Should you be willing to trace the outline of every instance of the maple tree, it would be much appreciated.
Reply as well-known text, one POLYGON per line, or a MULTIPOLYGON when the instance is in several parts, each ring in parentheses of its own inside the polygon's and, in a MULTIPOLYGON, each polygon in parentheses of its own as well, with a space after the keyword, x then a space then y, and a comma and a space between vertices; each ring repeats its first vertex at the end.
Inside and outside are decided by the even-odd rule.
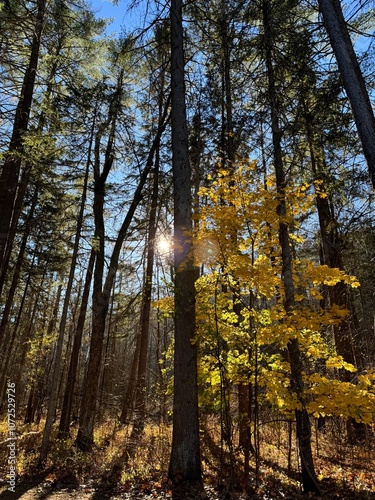
POLYGON ((371 370, 359 375, 356 383, 344 382, 338 378, 338 370, 354 373, 357 369, 337 354, 331 339, 322 333, 326 328, 340 323, 348 315, 345 309, 334 304, 324 311, 319 305, 324 285, 331 287, 342 281, 353 287, 359 287, 357 279, 340 270, 319 264, 301 256, 304 240, 297 217, 313 208, 314 197, 311 187, 306 184, 290 186, 285 190, 290 211, 284 220, 292 229, 291 238, 295 245, 295 255, 293 261, 293 278, 297 287, 296 301, 298 306, 288 315, 283 307, 284 295, 281 274, 281 261, 278 237, 278 221, 275 179, 269 176, 264 184, 255 178, 256 163, 239 165, 234 173, 219 169, 209 187, 201 188, 200 194, 204 201, 199 214, 199 227, 196 233, 196 260, 204 266, 204 272, 197 282, 197 341, 200 347, 199 367, 201 382, 205 390, 202 397, 205 402, 212 401, 211 408, 220 405, 220 383, 223 370, 232 383, 252 381, 262 387, 261 403, 271 405, 274 410, 292 418, 293 412, 300 404, 290 386, 290 365, 283 352, 291 338, 297 338, 303 355, 306 408, 311 416, 325 415, 350 416, 359 422, 371 423, 375 403, 374 374, 371 370), (238 315, 234 312, 232 299, 234 292, 241 302, 242 321, 238 324, 238 315), (318 366, 323 362, 326 368, 325 374, 319 373, 318 366), (235 229, 237 238, 230 237, 235 229), (219 346, 225 342, 226 350, 219 346))

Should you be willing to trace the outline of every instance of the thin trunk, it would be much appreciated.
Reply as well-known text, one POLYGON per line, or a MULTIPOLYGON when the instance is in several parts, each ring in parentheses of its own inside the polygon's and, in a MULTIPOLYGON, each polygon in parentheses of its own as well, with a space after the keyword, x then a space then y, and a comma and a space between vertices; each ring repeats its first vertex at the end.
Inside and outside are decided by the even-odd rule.
MULTIPOLYGON (((29 184, 32 168, 32 163, 29 159, 24 166, 14 202, 14 206, 10 224, 8 231, 6 247, 4 252, 3 261, 0 267, 0 297, 2 293, 5 280, 7 276, 7 272, 15 235, 16 235, 19 218, 23 207, 25 195, 29 184)), ((62 49, 61 40, 56 49, 56 53, 54 55, 54 62, 47 78, 48 84, 45 92, 42 99, 48 103, 52 94, 53 80, 57 70, 58 64, 58 57, 62 49)), ((47 117, 45 111, 42 111, 39 117, 36 133, 42 133, 43 129, 44 129, 47 117)))
MULTIPOLYGON (((333 325, 333 331, 336 351, 338 355, 342 356, 345 361, 359 368, 362 364, 362 356, 359 348, 354 344, 353 333, 355 330, 355 314, 349 288, 344 282, 340 282, 335 285, 328 288, 327 295, 330 305, 335 304, 349 311, 348 317, 342 318, 339 324, 333 325)), ((344 271, 344 266, 342 258, 342 244, 338 229, 338 225, 332 205, 329 201, 328 196, 322 197, 317 192, 316 199, 322 244, 322 263, 332 268, 337 268, 344 271)), ((322 147, 322 165, 319 164, 312 138, 312 133, 308 127, 307 132, 312 168, 315 180, 322 180, 325 170, 324 152, 322 147)), ((354 421, 350 416, 347 421, 347 428, 349 443, 354 444, 358 438, 362 438, 365 431, 365 426, 354 421)), ((348 382, 353 382, 353 374, 345 370, 340 370, 339 375, 341 380, 348 382)), ((319 422, 320 428, 323 424, 323 418, 319 416, 319 422)))
POLYGON ((99 243, 99 248, 96 252, 96 262, 94 274, 93 297, 93 318, 89 360, 83 388, 84 396, 81 407, 79 429, 76 441, 77 445, 83 450, 90 450, 93 445, 93 434, 100 373, 101 369, 103 344, 106 319, 109 305, 110 295, 117 269, 121 249, 136 209, 142 198, 142 191, 152 166, 155 152, 159 146, 160 140, 168 120, 169 98, 166 104, 161 122, 149 152, 145 168, 142 173, 132 201, 118 234, 110 260, 107 276, 103 287, 104 263, 104 224, 103 215, 105 182, 113 161, 112 150, 110 142, 113 138, 111 133, 107 146, 106 158, 101 176, 98 172, 99 152, 99 145, 96 145, 97 152, 95 182, 94 210, 96 230, 96 238, 99 243))
POLYGON ((109 373, 112 362, 112 353, 110 353, 110 348, 112 344, 112 340, 113 336, 112 331, 112 323, 114 303, 116 284, 116 280, 114 280, 112 291, 108 318, 106 332, 106 337, 104 349, 104 357, 101 376, 100 379, 100 386, 99 393, 100 395, 98 409, 98 420, 100 421, 105 414, 105 410, 103 410, 103 406, 105 398, 105 391, 108 395, 108 389, 106 385, 107 380, 110 379, 109 373))
MULTIPOLYGON (((316 199, 322 245, 322 251, 323 263, 331 268, 337 268, 344 271, 342 257, 342 245, 340 236, 338 232, 338 223, 328 196, 321 196, 317 192, 316 199)), ((354 352, 352 335, 353 329, 353 323, 352 312, 347 318, 343 318, 339 325, 334 325, 333 327, 335 342, 337 353, 343 357, 345 361, 356 366, 361 363, 356 362, 354 352)), ((351 310, 348 294, 348 288, 345 283, 339 282, 334 286, 328 288, 329 302, 351 310)), ((308 127, 307 131, 311 163, 313 173, 315 181, 322 181, 326 169, 323 155, 322 165, 319 164, 312 138, 312 133, 308 127)), ((349 374, 345 371, 346 376, 349 374)))
MULTIPOLYGON (((73 346, 64 398, 61 418, 59 428, 59 437, 64 438, 68 437, 73 398, 79 355, 82 339, 83 330, 85 321, 88 301, 91 284, 94 262, 95 264, 95 251, 91 250, 87 271, 82 300, 73 346)), ((94 132, 96 124, 96 112, 95 110, 90 133, 90 138, 88 150, 80 210, 77 223, 76 236, 72 260, 70 279, 74 274, 75 264, 78 254, 79 243, 83 222, 84 209, 86 203, 90 164, 91 164, 91 155, 94 137, 94 132)), ((62 323, 60 330, 66 325, 62 323)), ((70 290, 72 284, 70 282, 70 290)))
POLYGON ((192 209, 191 176, 188 153, 188 138, 185 97, 184 66, 184 50, 181 0, 172 0, 170 9, 171 27, 171 51, 172 159, 174 198, 174 238, 175 294, 175 335, 173 424, 172 447, 169 466, 169 476, 173 482, 201 483, 201 470, 198 409, 197 371, 197 346, 193 341, 195 333, 195 282, 197 273, 193 263, 191 235, 192 229, 192 209))
MULTIPOLYGON (((263 1, 263 20, 266 64, 268 83, 268 94, 270 107, 274 165, 276 176, 276 182, 279 201, 277 211, 280 219, 279 226, 279 240, 281 249, 282 267, 282 276, 285 296, 284 305, 286 313, 291 313, 296 308, 295 291, 292 270, 292 254, 290 245, 288 224, 284 222, 287 212, 285 189, 287 185, 284 168, 281 143, 283 133, 279 124, 279 105, 277 97, 272 55, 272 46, 273 40, 270 13, 270 5, 268 1, 263 1)), ((287 347, 291 371, 291 390, 296 394, 300 407, 295 412, 299 450, 301 465, 303 487, 305 492, 319 492, 319 487, 315 472, 311 446, 311 427, 303 394, 304 390, 303 377, 303 362, 297 339, 293 338, 289 340, 287 347)))
MULTIPOLYGON (((10 338, 5 340, 6 350, 4 350, 1 369, 0 386, 0 397, 2 398, 6 384, 6 377, 7 379, 9 365, 12 359, 12 352, 14 344, 18 337, 18 332, 20 327, 21 319, 28 291, 32 276, 35 261, 37 252, 35 251, 31 262, 30 271, 27 277, 20 305, 18 309, 17 316, 14 327, 10 333, 10 338)), ((22 339, 25 346, 31 334, 31 330, 29 328, 27 339, 22 339)), ((0 409, 2 406, 4 401, 5 400, 1 399, 0 404, 0 409)), ((9 333, 5 327, 5 334, 9 333)), ((36 296, 39 297, 39 292, 36 296)), ((32 321, 29 322, 33 325, 32 321)))
POLYGON ((371 181, 375 189, 375 118, 367 89, 353 46, 343 14, 340 2, 339 0, 319 0, 319 6, 323 16, 324 24, 330 39, 331 45, 336 57, 337 62, 351 107, 367 163, 371 181))
POLYGON ((137 373, 139 357, 140 345, 141 342, 140 337, 140 332, 137 332, 136 339, 136 344, 131 366, 130 374, 126 392, 125 397, 123 402, 122 411, 120 418, 120 423, 124 424, 128 423, 132 415, 134 404, 135 391, 137 380, 137 373))
POLYGON ((32 198, 29 213, 26 220, 25 229, 19 250, 18 256, 7 298, 3 312, 0 328, 0 346, 3 353, 4 354, 8 348, 5 341, 6 339, 6 331, 13 304, 14 297, 16 292, 24 260, 27 242, 30 232, 31 224, 34 217, 34 213, 38 198, 37 188, 32 198))
MULTIPOLYGON (((47 414, 39 460, 40 464, 44 463, 47 457, 49 447, 49 443, 52 426, 54 420, 59 391, 58 386, 61 375, 61 368, 64 339, 71 295, 77 262, 84 216, 84 212, 86 203, 88 179, 89 175, 89 160, 87 160, 83 189, 81 198, 81 202, 77 220, 74 245, 72 255, 69 275, 64 300, 62 313, 60 321, 59 332, 57 343, 52 378, 52 382, 50 388, 47 414)), ((88 158, 90 158, 92 139, 89 146, 88 158)))
POLYGON ((90 291, 95 260, 95 252, 92 248, 88 264, 84 288, 82 298, 73 345, 68 374, 64 397, 59 428, 59 439, 67 439, 69 436, 69 430, 72 412, 75 385, 77 376, 78 363, 81 346, 84 327, 90 291))
POLYGON ((159 184, 159 150, 157 150, 154 170, 153 187, 151 202, 147 243, 147 260, 146 269, 144 290, 142 303, 141 318, 140 345, 138 367, 137 386, 135 396, 135 417, 133 427, 133 434, 138 434, 142 433, 144 429, 146 408, 146 374, 149 336, 150 316, 152 293, 153 277, 155 246, 155 241, 157 225, 157 212, 159 184))

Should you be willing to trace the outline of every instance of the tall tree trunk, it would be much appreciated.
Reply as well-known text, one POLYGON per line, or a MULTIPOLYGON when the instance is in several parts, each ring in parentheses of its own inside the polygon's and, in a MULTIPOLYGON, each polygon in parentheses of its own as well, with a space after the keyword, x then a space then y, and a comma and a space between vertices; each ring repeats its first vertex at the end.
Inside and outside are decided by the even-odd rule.
MULTIPOLYGON (((272 45, 273 41, 270 3, 266 0, 263 3, 263 18, 265 55, 268 83, 268 91, 271 119, 271 125, 274 163, 278 196, 279 201, 277 211, 280 219, 279 226, 279 240, 281 249, 282 265, 282 276, 285 296, 284 301, 284 306, 286 313, 292 313, 296 306, 295 295, 295 290, 292 271, 292 254, 290 245, 288 225, 284 222, 287 212, 287 208, 285 190, 287 183, 284 169, 281 142, 283 133, 279 124, 279 113, 280 107, 277 97, 272 55, 272 45)), ((303 487, 305 492, 319 492, 319 487, 314 467, 311 445, 311 427, 303 394, 304 390, 303 377, 303 363, 298 341, 295 337, 289 340, 287 347, 291 371, 291 389, 296 395, 300 407, 295 410, 298 443, 301 465, 303 487)))
MULTIPOLYGON (((28 188, 32 170, 32 162, 30 158, 24 166, 19 184, 14 201, 14 205, 10 224, 8 230, 6 246, 4 253, 3 260, 0 266, 0 296, 1 296, 5 280, 7 276, 7 272, 15 235, 16 235, 19 218, 23 207, 25 195, 28 188)), ((49 103, 53 87, 53 81, 57 71, 59 57, 62 47, 62 43, 61 40, 56 49, 56 53, 54 55, 54 63, 53 63, 47 78, 47 87, 43 97, 43 101, 49 103)), ((36 132, 41 134, 45 127, 47 117, 46 113, 43 109, 40 114, 36 132)), ((22 143, 18 146, 22 149, 22 143)))
POLYGON ((371 181, 375 189, 375 119, 365 82, 359 65, 342 11, 340 0, 319 0, 319 6, 324 20, 324 24, 330 39, 331 45, 336 57, 337 62, 351 107, 367 163, 371 181))
MULTIPOLYGON (((355 344, 353 334, 355 330, 355 313, 348 285, 342 281, 331 287, 328 287, 327 298, 330 305, 335 304, 349 311, 348 317, 342 318, 339 324, 333 325, 333 331, 336 351, 345 361, 359 368, 362 364, 361 354, 360 350, 355 344)), ((337 268, 344 271, 344 266, 342 258, 343 245, 338 230, 338 224, 332 204, 327 196, 322 197, 318 192, 316 198, 322 246, 322 263, 332 268, 337 268)), ((323 145, 320 147, 322 155, 316 154, 312 131, 307 126, 307 135, 310 153, 312 169, 315 180, 323 181, 326 170, 323 145)), ((357 437, 363 437, 365 430, 365 426, 354 421, 352 417, 348 417, 347 423, 348 439, 353 445, 356 441, 357 437)), ((348 382, 353 382, 353 373, 341 369, 339 375, 341 380, 348 382)))
POLYGON ((159 181, 159 155, 157 150, 154 170, 153 187, 151 201, 147 242, 147 249, 145 281, 142 301, 141 318, 140 343, 138 366, 137 384, 135 396, 135 418, 133 424, 133 434, 137 435, 143 432, 144 429, 146 408, 146 375, 149 337, 150 315, 152 294, 155 242, 157 224, 157 214, 159 181))
POLYGON ((35 81, 38 64, 42 31, 43 27, 46 5, 45 0, 38 0, 34 34, 32 42, 29 62, 25 72, 20 96, 16 111, 11 139, 8 152, 6 154, 0 178, 0 276, 6 273, 5 263, 8 260, 5 255, 10 254, 13 243, 9 236, 14 212, 14 205, 17 193, 20 170, 22 159, 22 135, 27 131, 34 90, 35 81))
POLYGON ((26 220, 25 229, 22 239, 11 283, 5 305, 0 325, 0 345, 2 352, 1 361, 3 361, 3 357, 6 351, 9 351, 9 347, 6 342, 6 332, 13 304, 14 297, 16 292, 24 260, 27 242, 30 232, 32 221, 34 217, 34 212, 37 204, 38 196, 38 191, 36 189, 32 198, 29 213, 26 220))
MULTIPOLYGON (((90 289, 91 285, 93 269, 95 261, 95 252, 92 248, 89 258, 86 277, 76 331, 74 336, 73 347, 70 361, 66 388, 65 389, 62 412, 59 427, 59 438, 67 438, 69 435, 69 429, 77 370, 80 349, 81 345, 90 289)), ((95 111, 91 128, 89 145, 87 155, 86 167, 82 194, 81 203, 81 207, 77 224, 77 235, 74 250, 76 252, 76 245, 82 229, 84 208, 86 203, 87 193, 87 189, 91 159, 91 155, 94 137, 94 132, 96 124, 96 109, 95 111)))
POLYGON ((93 206, 95 225, 95 251, 96 255, 93 279, 92 310, 92 328, 88 366, 83 385, 83 396, 81 404, 79 427, 76 443, 81 449, 86 451, 90 450, 93 444, 93 433, 97 399, 102 362, 102 355, 106 318, 109 305, 111 285, 109 289, 104 290, 103 286, 105 265, 105 223, 104 219, 105 189, 107 178, 112 167, 114 159, 113 149, 118 115, 121 105, 123 78, 123 69, 118 78, 116 91, 112 98, 110 105, 107 119, 99 125, 95 140, 94 171, 94 201, 93 206), (100 171, 100 156, 101 139, 109 126, 109 130, 102 173, 100 171))
MULTIPOLYGON (((0 411, 4 402, 3 396, 6 385, 6 379, 8 374, 8 370, 12 357, 12 349, 18 337, 18 332, 20 328, 21 319, 23 312, 29 287, 31 282, 37 252, 35 252, 32 259, 30 269, 26 281, 20 305, 18 309, 16 320, 13 329, 10 334, 10 338, 5 340, 6 349, 4 349, 1 368, 0 385, 0 411)), ((29 329, 25 339, 22 339, 25 346, 32 331, 29 329)), ((5 324, 4 334, 8 333, 5 324)), ((38 291, 37 298, 40 296, 38 291)), ((33 323, 30 319, 30 323, 33 324, 33 323)))
MULTIPOLYGON (((337 268, 344 271, 344 266, 342 258, 342 242, 338 230, 338 223, 329 196, 320 196, 318 191, 316 194, 316 201, 322 245, 322 253, 323 263, 331 268, 337 268)), ((354 365, 358 366, 360 360, 355 359, 352 334, 353 332, 353 324, 352 311, 347 318, 343 318, 339 325, 334 325, 333 329, 337 353, 342 356, 345 361, 354 365)), ((307 125, 307 135, 312 169, 315 181, 323 182, 326 169, 323 146, 320 147, 322 154, 316 154, 316 148, 313 141, 313 133, 307 125)), ((329 302, 351 310, 348 292, 348 287, 344 282, 340 282, 328 289, 329 302)), ((346 377, 349 373, 345 370, 346 377)))
POLYGON ((90 291, 95 260, 95 252, 92 248, 87 267, 86 276, 82 298, 73 345, 65 391, 59 428, 59 438, 64 439, 68 438, 73 404, 75 383, 76 382, 79 356, 82 340, 90 291))
MULTIPOLYGON (((102 175, 98 174, 99 144, 96 145, 96 180, 95 185, 94 210, 96 230, 96 238, 99 244, 96 253, 96 262, 94 274, 93 295, 93 319, 89 358, 87 370, 83 386, 83 397, 81 407, 79 428, 76 443, 82 450, 90 450, 93 445, 93 434, 97 399, 102 360, 102 355, 105 327, 111 291, 116 273, 121 249, 135 212, 142 198, 142 191, 152 166, 155 152, 159 146, 162 133, 165 129, 168 119, 169 98, 167 100, 161 122, 149 152, 146 163, 127 213, 118 233, 111 256, 107 275, 103 287, 104 263, 104 224, 103 215, 105 182, 113 161, 112 148, 108 141, 105 162, 102 175)), ((112 133, 109 140, 113 140, 112 133)))
POLYGON ((61 374, 61 369, 63 346, 72 288, 75 274, 83 224, 87 193, 87 189, 89 174, 93 128, 92 129, 91 140, 89 145, 88 158, 86 167, 80 207, 78 215, 72 256, 68 280, 66 288, 61 318, 59 328, 59 333, 57 342, 51 383, 49 393, 49 397, 47 413, 43 436, 42 444, 38 463, 43 464, 47 458, 50 436, 54 419, 59 392, 59 385, 61 374))
POLYGON ((112 323, 114 303, 116 288, 116 280, 114 279, 111 295, 111 297, 108 318, 106 321, 106 335, 105 344, 103 347, 103 360, 101 374, 100 373, 99 391, 98 420, 100 421, 105 414, 105 392, 109 393, 107 385, 112 386, 111 381, 112 353, 112 343, 116 333, 116 327, 112 333, 112 323))
POLYGON ((170 9, 171 25, 171 71, 172 135, 172 157, 174 200, 174 244, 175 288, 175 338, 174 371, 173 427, 172 446, 169 468, 169 476, 174 482, 201 483, 201 475, 198 406, 197 373, 197 346, 193 341, 195 333, 195 287, 196 271, 193 262, 191 235, 192 231, 192 209, 191 176, 188 154, 188 138, 185 97, 184 66, 184 50, 181 0, 172 0, 170 9))
POLYGON ((140 332, 137 332, 136 339, 136 344, 131 366, 130 371, 128 383, 122 407, 122 413, 121 411, 120 421, 122 424, 126 424, 132 415, 134 405, 135 391, 137 380, 137 373, 139 357, 140 345, 141 341, 140 336, 140 332))

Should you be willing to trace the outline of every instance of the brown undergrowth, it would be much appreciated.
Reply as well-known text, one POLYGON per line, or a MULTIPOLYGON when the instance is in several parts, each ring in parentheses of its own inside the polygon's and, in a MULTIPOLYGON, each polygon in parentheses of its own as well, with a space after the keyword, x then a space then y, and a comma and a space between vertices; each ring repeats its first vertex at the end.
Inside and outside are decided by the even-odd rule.
MULTIPOLYGON (((121 426, 113 420, 107 420, 97 427, 95 434, 95 449, 89 453, 83 453, 74 446, 75 429, 72 429, 72 438, 65 441, 57 440, 57 430, 51 441, 51 447, 45 470, 39 471, 36 466, 42 435, 43 423, 26 425, 19 423, 17 430, 17 466, 18 484, 39 481, 53 489, 67 489, 85 492, 105 492, 111 495, 119 495, 125 498, 177 498, 172 492, 172 486, 167 476, 171 436, 171 427, 152 424, 146 425, 144 434, 135 440, 131 438, 131 427, 121 426)), ((203 497, 211 499, 232 498, 245 499, 302 498, 299 477, 297 449, 294 432, 288 440, 290 427, 286 422, 270 422, 259 427, 259 457, 250 456, 248 478, 245 475, 243 451, 228 446, 220 441, 220 429, 214 418, 206 418, 202 426, 201 438, 205 491, 203 497)), ((328 422, 324 431, 313 431, 313 442, 316 470, 322 488, 321 499, 366 499, 375 498, 375 450, 373 438, 369 436, 359 445, 347 445, 343 424, 338 418, 328 422)), ((0 478, 5 485, 7 472, 6 422, 0 424, 0 478)), ((232 443, 236 443, 235 435, 232 443)))

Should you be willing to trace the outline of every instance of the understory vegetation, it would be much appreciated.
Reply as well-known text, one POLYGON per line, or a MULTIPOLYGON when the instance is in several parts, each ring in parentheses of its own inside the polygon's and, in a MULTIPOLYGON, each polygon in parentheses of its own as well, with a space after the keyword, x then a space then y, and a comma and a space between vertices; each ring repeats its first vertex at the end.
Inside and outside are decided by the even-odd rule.
MULTIPOLYGON (((18 460, 19 486, 32 487, 39 485, 47 495, 57 491, 70 492, 76 490, 86 494, 97 494, 117 496, 128 494, 130 498, 173 498, 172 483, 168 477, 168 459, 171 443, 171 429, 169 425, 153 423, 147 424, 143 436, 136 440, 131 437, 131 427, 121 426, 117 420, 107 420, 98 425, 95 434, 95 449, 89 455, 74 447, 75 430, 69 440, 59 440, 55 431, 48 462, 45 469, 39 470, 35 467, 44 421, 39 424, 19 425, 18 460)), ((269 412, 259 426, 258 460, 252 452, 249 466, 250 482, 244 480, 244 464, 242 451, 233 446, 233 469, 230 465, 228 446, 221 442, 219 419, 213 416, 202 416, 201 423, 203 473, 206 499, 234 498, 253 498, 257 499, 284 498, 302 498, 294 423, 280 420, 269 412)), ((347 445, 345 423, 340 417, 327 420, 324 429, 317 430, 318 421, 314 421, 313 436, 314 459, 321 486, 321 499, 366 499, 375 498, 374 439, 367 435, 359 445, 347 445)), ((1 463, 6 465, 7 451, 3 442, 1 448, 1 463)), ((2 436, 6 435, 6 426, 3 422, 1 428, 2 436)), ((2 464, 0 471, 5 474, 5 468, 2 464)), ((239 436, 232 436, 235 443, 239 436)), ((201 498, 197 492, 195 498, 201 498)))

